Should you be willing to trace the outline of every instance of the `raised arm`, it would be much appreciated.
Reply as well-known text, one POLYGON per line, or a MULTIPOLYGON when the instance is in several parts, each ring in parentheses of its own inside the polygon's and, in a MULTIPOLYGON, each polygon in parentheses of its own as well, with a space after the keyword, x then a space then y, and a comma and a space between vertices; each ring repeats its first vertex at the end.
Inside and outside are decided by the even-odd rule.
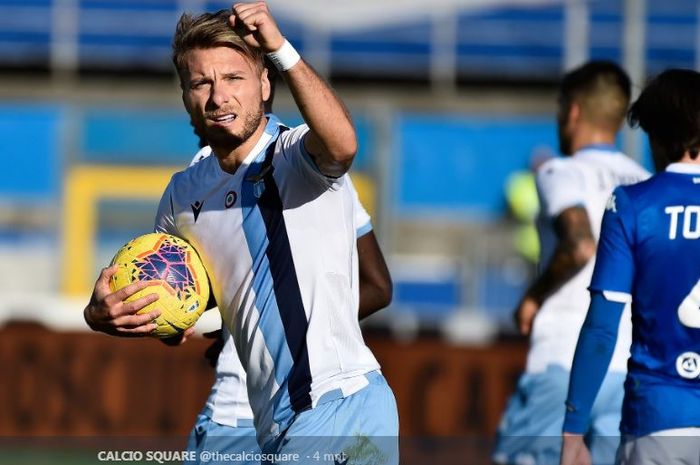
POLYGON ((357 150, 356 133, 349 114, 345 106, 329 86, 294 50, 286 41, 270 13, 265 1, 253 3, 238 3, 234 5, 231 23, 238 34, 251 46, 261 48, 275 62, 280 63, 275 57, 282 57, 280 66, 280 70, 310 131, 305 136, 304 147, 322 173, 332 177, 341 177, 350 167, 357 150))

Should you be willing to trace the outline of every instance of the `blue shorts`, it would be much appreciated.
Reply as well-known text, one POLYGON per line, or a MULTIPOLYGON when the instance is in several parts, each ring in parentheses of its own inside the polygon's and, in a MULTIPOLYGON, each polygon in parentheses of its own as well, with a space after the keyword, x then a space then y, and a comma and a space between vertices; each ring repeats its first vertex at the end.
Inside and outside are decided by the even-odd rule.
MULTIPOLYGON (((555 465, 559 464, 561 448, 561 438, 569 380, 569 372, 562 367, 550 365, 544 373, 524 374, 519 380, 518 385, 507 406, 497 433, 495 449, 492 458, 495 464, 520 464, 555 465)), ((586 441, 591 451, 594 465, 612 465, 615 461, 616 450, 620 442, 619 424, 620 425, 625 375, 621 373, 607 373, 593 406, 591 414, 591 425, 586 435, 586 441)))
POLYGON ((328 401, 328 394, 323 396, 316 407, 304 411, 296 415, 289 427, 276 438, 263 445, 263 453, 273 455, 277 460, 263 463, 286 463, 290 464, 306 463, 334 465, 339 463, 397 465, 399 461, 398 444, 398 415, 394 395, 383 376, 377 371, 366 374, 369 384, 357 392, 344 398, 335 397, 328 401))
POLYGON ((260 452, 261 452, 256 440, 256 433, 252 420, 240 420, 241 426, 233 427, 220 424, 213 421, 205 410, 198 415, 195 425, 188 438, 187 451, 194 451, 196 460, 183 462, 190 465, 202 464, 211 465, 235 464, 240 465, 260 465, 260 452))

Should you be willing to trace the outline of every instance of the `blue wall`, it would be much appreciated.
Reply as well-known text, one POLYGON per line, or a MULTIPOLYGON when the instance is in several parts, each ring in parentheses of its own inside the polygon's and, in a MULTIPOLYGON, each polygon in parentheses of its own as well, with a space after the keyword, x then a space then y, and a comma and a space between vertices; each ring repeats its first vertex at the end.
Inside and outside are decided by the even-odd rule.
POLYGON ((157 111, 141 109, 117 109, 93 108, 85 111, 82 121, 82 136, 80 148, 86 162, 101 163, 142 164, 178 164, 184 166, 193 156, 197 149, 198 140, 194 134, 187 115, 183 109, 163 110, 157 111))
POLYGON ((426 115, 408 114, 400 117, 397 128, 399 140, 398 148, 399 172, 397 197, 400 214, 446 214, 457 213, 465 215, 465 219, 479 218, 485 219, 502 214, 505 210, 503 187, 508 175, 513 171, 528 168, 533 151, 541 146, 557 147, 555 125, 552 118, 538 117, 505 117, 501 118, 454 115, 426 115))
MULTIPOLYGON (((503 186, 510 172, 528 168, 533 152, 544 147, 554 152, 557 145, 553 117, 541 116, 500 117, 456 114, 405 113, 396 115, 393 138, 393 182, 396 188, 390 200, 400 216, 446 216, 466 221, 495 219, 505 212, 503 186)), ((197 149, 197 142, 184 112, 179 109, 99 108, 70 108, 58 106, 0 105, 0 146, 5 170, 0 187, 1 200, 31 201, 55 198, 60 192, 63 167, 69 163, 128 164, 165 164, 185 167, 197 149), (62 126, 79 128, 76 141, 63 140, 62 126), (78 121, 67 124, 67 115, 77 116, 78 121), (64 153, 65 147, 77 148, 76 152, 64 153)), ((371 171, 376 159, 376 133, 370 118, 359 115, 355 117, 360 150, 353 169, 371 171)), ((282 119, 290 124, 300 123, 298 114, 281 114, 282 119)), ((648 147, 645 143, 643 159, 649 163, 648 147)))
POLYGON ((0 153, 3 161, 0 185, 0 199, 11 198, 15 201, 41 201, 56 195, 59 190, 63 157, 60 126, 63 121, 61 108, 47 105, 23 105, 0 105, 0 153))

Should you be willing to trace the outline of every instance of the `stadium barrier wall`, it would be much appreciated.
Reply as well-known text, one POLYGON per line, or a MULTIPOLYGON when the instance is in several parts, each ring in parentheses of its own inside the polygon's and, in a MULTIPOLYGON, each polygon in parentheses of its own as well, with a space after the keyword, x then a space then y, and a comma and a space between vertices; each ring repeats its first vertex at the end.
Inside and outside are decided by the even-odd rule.
MULTIPOLYGON (((206 398, 213 381, 213 370, 203 355, 211 340, 197 337, 176 348, 166 346, 155 340, 120 339, 82 331, 57 332, 34 323, 10 323, 0 330, 0 359, 4 382, 0 383, 0 404, 5 406, 0 419, 0 436, 21 437, 52 436, 149 436, 153 437, 186 436, 206 398)), ((366 339, 381 364, 383 373, 396 394, 402 437, 491 437, 496 429, 500 415, 524 365, 526 344, 513 343, 481 347, 452 346, 438 340, 420 340, 410 343, 395 342, 385 337, 369 334, 366 339)))

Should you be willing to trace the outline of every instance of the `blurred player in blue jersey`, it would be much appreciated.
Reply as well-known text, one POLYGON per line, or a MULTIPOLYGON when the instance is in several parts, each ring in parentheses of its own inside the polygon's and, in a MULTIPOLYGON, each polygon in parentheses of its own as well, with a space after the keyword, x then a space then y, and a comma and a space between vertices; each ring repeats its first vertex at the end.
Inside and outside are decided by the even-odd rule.
MULTIPOLYGON (((560 86, 558 115, 559 147, 566 157, 552 159, 539 166, 536 182, 541 207, 537 225, 541 245, 540 258, 541 271, 526 292, 516 312, 517 323, 521 332, 531 336, 525 373, 519 380, 516 393, 511 397, 499 428, 492 461, 499 464, 557 464, 560 454, 560 432, 564 420, 563 409, 577 337, 584 320, 589 300, 587 288, 593 270, 595 247, 606 202, 615 187, 648 178, 649 173, 614 147, 616 136, 624 120, 630 99, 630 82, 625 72, 613 62, 593 61, 565 74, 560 86)), ((619 329, 621 336, 601 395, 596 403, 593 420, 585 427, 599 463, 613 463, 617 442, 606 438, 617 436, 626 359, 628 355, 631 328, 629 321, 619 329)))
MULTIPOLYGON (((368 347, 364 344, 358 323, 359 281, 353 192, 345 176, 357 149, 356 134, 348 113, 338 97, 285 40, 264 2, 234 4, 233 12, 180 17, 173 43, 173 57, 180 78, 183 102, 194 124, 212 148, 213 155, 174 175, 161 200, 157 221, 159 229, 186 239, 197 249, 211 280, 213 293, 247 376, 247 391, 254 416, 257 438, 265 454, 274 454, 274 463, 294 463, 320 452, 320 463, 333 463, 337 457, 390 464, 398 464, 398 421, 395 399, 368 347), (270 97, 270 85, 262 62, 265 53, 280 70, 306 123, 289 130, 272 115, 265 116, 263 102, 270 97)), ((149 299, 125 305, 123 299, 143 286, 135 285, 113 295, 106 286, 114 268, 103 271, 85 313, 91 328, 114 334, 149 334, 153 314, 134 315, 149 299)))
POLYGON ((669 166, 645 182, 616 189, 609 199, 603 221, 596 265, 590 288, 592 296, 591 304, 578 341, 567 402, 561 463, 565 465, 590 463, 590 456, 581 436, 589 425, 591 407, 610 359, 625 303, 632 302, 633 339, 625 390, 621 427, 623 439, 618 450, 618 464, 699 464, 700 457, 700 156, 700 74, 687 70, 668 70, 648 84, 629 112, 629 123, 639 126, 647 133, 657 167, 669 166))

